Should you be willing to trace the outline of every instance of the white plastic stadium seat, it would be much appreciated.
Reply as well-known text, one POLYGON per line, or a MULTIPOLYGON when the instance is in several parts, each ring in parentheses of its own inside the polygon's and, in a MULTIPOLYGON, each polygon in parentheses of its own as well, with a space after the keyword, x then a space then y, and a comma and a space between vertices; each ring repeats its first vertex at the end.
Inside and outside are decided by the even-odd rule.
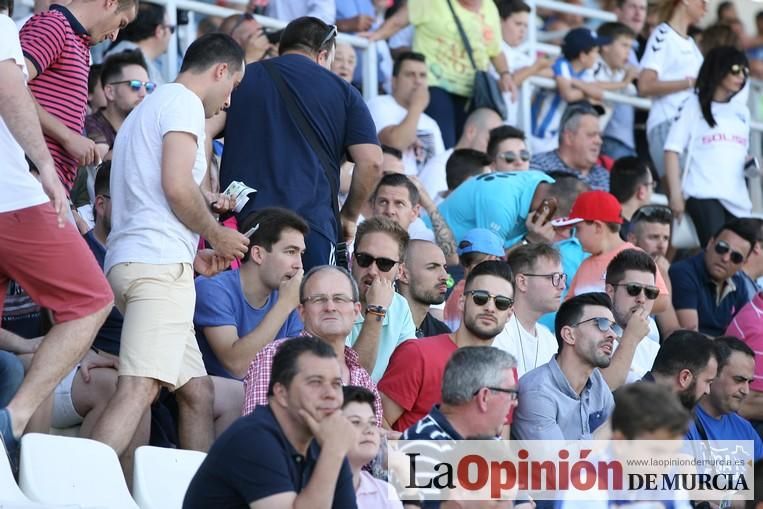
POLYGON ((97 507, 105 509, 138 509, 128 490, 116 453, 107 445, 90 439, 63 437, 44 434, 32 433, 22 436, 21 447, 19 484, 22 490, 31 500, 48 504, 76 504, 86 507, 97 507))
POLYGON ((133 491, 135 499, 141 509, 181 509, 186 491, 194 475, 207 455, 203 452, 147 446, 138 447, 135 453, 133 491))

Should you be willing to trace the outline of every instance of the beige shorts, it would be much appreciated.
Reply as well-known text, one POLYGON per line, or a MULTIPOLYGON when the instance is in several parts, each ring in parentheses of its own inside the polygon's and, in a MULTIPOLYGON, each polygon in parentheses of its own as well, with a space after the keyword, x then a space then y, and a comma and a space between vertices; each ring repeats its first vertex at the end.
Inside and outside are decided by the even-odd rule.
POLYGON ((195 305, 195 288, 191 264, 174 264, 158 265, 139 263, 123 263, 112 267, 107 276, 115 295, 115 304, 124 316, 119 357, 119 375, 157 379, 171 390, 181 387, 192 378, 207 376, 194 331, 193 320, 195 305))

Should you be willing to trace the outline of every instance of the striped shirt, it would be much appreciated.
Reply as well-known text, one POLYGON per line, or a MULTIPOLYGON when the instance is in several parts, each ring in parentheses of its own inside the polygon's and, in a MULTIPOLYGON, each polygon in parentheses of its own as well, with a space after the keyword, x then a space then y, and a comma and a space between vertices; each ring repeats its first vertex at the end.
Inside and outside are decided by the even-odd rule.
MULTIPOLYGON (((35 67, 37 76, 29 82, 29 88, 38 103, 49 113, 74 132, 83 133, 88 95, 88 78, 90 59, 90 47, 91 39, 87 31, 68 9, 60 5, 52 5, 49 11, 37 14, 26 22, 20 33, 20 40, 24 55, 35 67)), ((49 136, 45 134, 46 143, 54 160, 58 174, 66 190, 70 192, 75 177, 78 164, 76 159, 65 151, 62 145, 49 136)))

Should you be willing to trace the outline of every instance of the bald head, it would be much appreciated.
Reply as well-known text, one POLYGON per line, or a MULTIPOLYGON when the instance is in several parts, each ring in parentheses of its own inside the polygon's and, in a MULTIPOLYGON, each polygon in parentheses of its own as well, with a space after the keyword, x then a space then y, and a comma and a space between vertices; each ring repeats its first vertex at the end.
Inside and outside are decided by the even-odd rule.
POLYGON ((489 138, 489 132, 493 129, 502 125, 502 119, 496 112, 491 109, 485 108, 480 108, 471 113, 466 119, 462 136, 458 143, 457 148, 471 148, 482 152, 486 152, 489 138))

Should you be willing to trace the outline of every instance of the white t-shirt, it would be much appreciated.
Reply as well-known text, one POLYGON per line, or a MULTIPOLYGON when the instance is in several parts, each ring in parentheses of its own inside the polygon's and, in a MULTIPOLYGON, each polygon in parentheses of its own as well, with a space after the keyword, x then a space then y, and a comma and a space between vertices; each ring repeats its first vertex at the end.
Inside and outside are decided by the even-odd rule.
POLYGON ((504 328, 496 337, 492 345, 514 356, 517 361, 517 373, 520 378, 527 372, 538 366, 548 363, 558 351, 558 342, 553 333, 544 325, 537 323, 536 328, 537 336, 526 330, 516 318, 516 314, 512 314, 504 328))
POLYGON ((448 160, 455 150, 452 148, 444 151, 430 159, 421 171, 418 176, 428 194, 437 206, 443 199, 441 193, 448 190, 446 174, 446 165, 448 160))
POLYGON ((207 168, 204 145, 205 137, 205 115, 203 105, 199 97, 181 84, 171 83, 159 87, 142 101, 128 116, 119 131, 114 144, 111 177, 112 225, 104 267, 105 272, 118 263, 134 262, 157 264, 192 263, 197 250, 198 235, 186 227, 174 214, 162 188, 161 177, 162 139, 168 132, 186 132, 196 136, 197 146, 192 174, 195 182, 200 185, 207 168))
MULTIPOLYGON (((607 110, 606 114, 600 117, 600 121, 604 135, 614 138, 624 143, 630 147, 635 149, 634 132, 634 110, 632 106, 614 103, 607 103, 607 110)), ((596 81, 603 82, 621 82, 625 76, 625 69, 616 70, 611 68, 602 57, 600 57, 593 71, 593 75, 596 81)), ((631 83, 617 92, 621 94, 633 96, 637 95, 636 87, 631 83)))
MULTIPOLYGON (((626 378, 626 383, 633 383, 641 379, 647 372, 651 370, 655 359, 661 345, 645 336, 639 343, 634 353, 633 359, 626 378)), ((620 343, 619 339, 613 344, 613 353, 616 351, 620 343)))
MULTIPOLYGON (((660 81, 684 80, 688 78, 696 78, 703 61, 703 56, 692 38, 681 36, 666 23, 661 23, 654 30, 650 36, 640 63, 643 69, 650 69, 656 72, 660 81)), ((661 96, 653 97, 653 103, 648 115, 647 126, 647 132, 664 121, 671 120, 677 115, 683 103, 691 94, 689 88, 681 91, 661 96)))
MULTIPOLYGON (((49 200, 41 185, 31 173, 22 148, 17 142, 9 130, 4 120, 0 116, 0 164, 2 168, 0 172, 0 212, 7 212, 39 205, 49 200)), ((0 15, 0 61, 12 60, 22 70, 25 80, 29 77, 19 41, 17 28, 13 21, 7 15, 0 15)))
POLYGON ((744 176, 744 166, 748 152, 750 128, 750 112, 746 105, 737 100, 726 103, 712 102, 712 113, 717 125, 711 129, 702 115, 697 96, 693 95, 686 102, 679 116, 671 126, 665 145, 665 150, 682 154, 685 149, 689 151, 687 165, 682 178, 682 190, 685 197, 718 199, 729 212, 738 217, 750 215, 752 207, 744 176))
MULTIPOLYGON (((509 72, 513 73, 521 69, 531 66, 536 61, 526 52, 519 48, 512 47, 504 41, 501 41, 501 49, 507 61, 509 72)), ((507 109, 507 118, 504 122, 505 125, 515 126, 519 125, 519 120, 518 116, 519 110, 519 101, 512 102, 510 93, 504 91, 503 96, 507 109)), ((491 64, 490 71, 495 79, 499 79, 499 75, 491 64)))
MULTIPOLYGON (((417 126, 417 141, 403 152, 403 164, 407 175, 418 175, 430 159, 445 150, 440 128, 436 121, 423 112, 419 118, 417 126)), ((408 113, 406 109, 397 103, 392 95, 383 95, 372 98, 368 103, 368 108, 376 126, 377 134, 387 127, 400 124, 408 113)))

